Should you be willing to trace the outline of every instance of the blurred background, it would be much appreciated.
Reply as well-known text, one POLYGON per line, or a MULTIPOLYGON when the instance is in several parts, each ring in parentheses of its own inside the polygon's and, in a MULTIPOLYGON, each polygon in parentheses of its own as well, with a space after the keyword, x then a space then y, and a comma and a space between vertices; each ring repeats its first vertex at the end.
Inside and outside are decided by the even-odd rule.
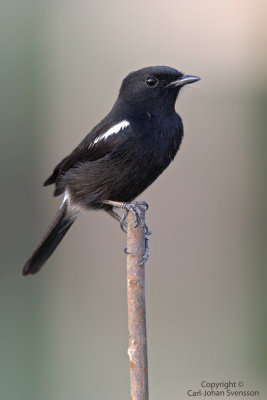
POLYGON ((147 322, 149 355, 149 379, 151 399, 186 399, 188 389, 199 390, 201 381, 244 381, 246 390, 260 390, 262 400, 267 396, 265 382, 267 367, 266 269, 264 205, 266 197, 265 174, 267 82, 266 22, 267 4, 264 0, 184 1, 119 0, 91 2, 79 0, 28 1, 2 0, 0 13, 1 77, 0 115, 1 119, 0 151, 1 203, 0 338, 0 399, 14 400, 129 399, 126 279, 125 236, 115 221, 103 213, 89 213, 79 218, 58 249, 38 275, 25 279, 20 278, 21 268, 42 236, 61 201, 52 197, 52 188, 42 188, 42 184, 57 163, 76 146, 95 124, 108 113, 116 98, 122 79, 131 71, 148 65, 168 65, 202 77, 201 81, 183 89, 176 106, 184 121, 185 135, 179 155, 169 168, 140 198, 149 202, 148 224, 153 233, 150 240, 150 257, 146 267, 147 322))

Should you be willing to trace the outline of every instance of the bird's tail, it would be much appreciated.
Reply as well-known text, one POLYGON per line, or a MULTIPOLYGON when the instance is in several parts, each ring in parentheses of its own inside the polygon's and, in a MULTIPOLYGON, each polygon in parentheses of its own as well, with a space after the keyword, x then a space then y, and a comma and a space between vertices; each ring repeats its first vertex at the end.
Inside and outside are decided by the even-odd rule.
POLYGON ((67 200, 62 205, 58 211, 47 232, 41 241, 38 246, 29 259, 25 264, 22 271, 22 276, 24 276, 37 273, 48 258, 53 252, 69 229, 77 217, 77 213, 68 207, 67 200))

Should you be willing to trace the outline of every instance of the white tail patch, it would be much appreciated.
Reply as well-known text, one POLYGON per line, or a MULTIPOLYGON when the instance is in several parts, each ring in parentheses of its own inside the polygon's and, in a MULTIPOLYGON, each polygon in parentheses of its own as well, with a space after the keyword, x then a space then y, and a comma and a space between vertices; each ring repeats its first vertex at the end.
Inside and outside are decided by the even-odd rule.
POLYGON ((67 210, 69 214, 72 214, 76 217, 80 212, 81 211, 81 207, 78 206, 80 205, 71 202, 71 197, 69 192, 67 188, 64 193, 64 197, 62 203, 60 207, 61 208, 63 207, 66 202, 67 204, 67 210))
POLYGON ((123 120, 112 127, 106 132, 97 137, 89 147, 90 147, 95 144, 102 140, 105 140, 112 135, 115 134, 119 133, 122 130, 129 126, 130 124, 127 120, 123 120))
POLYGON ((60 207, 61 209, 66 201, 69 206, 70 201, 70 197, 68 189, 66 189, 64 193, 64 197, 61 205, 60 207))

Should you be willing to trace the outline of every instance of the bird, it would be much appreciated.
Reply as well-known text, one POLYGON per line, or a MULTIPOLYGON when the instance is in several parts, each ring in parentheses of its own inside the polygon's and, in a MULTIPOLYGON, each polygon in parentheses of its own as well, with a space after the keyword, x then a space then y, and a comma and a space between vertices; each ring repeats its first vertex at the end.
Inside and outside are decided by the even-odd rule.
POLYGON ((43 186, 55 184, 54 196, 63 195, 63 201, 47 232, 22 269, 22 276, 32 275, 37 273, 58 245, 81 212, 85 211, 102 209, 119 221, 122 228, 126 230, 126 217, 128 212, 132 212, 137 224, 143 221, 140 207, 148 205, 144 202, 134 201, 168 166, 178 152, 183 136, 183 125, 181 117, 175 112, 175 105, 177 97, 182 87, 200 80, 198 76, 186 74, 174 68, 166 66, 153 66, 143 68, 128 74, 122 82, 117 99, 113 107, 106 117, 99 122, 81 142, 77 147, 56 166, 43 186), (126 212, 122 218, 117 211, 119 207, 126 212))

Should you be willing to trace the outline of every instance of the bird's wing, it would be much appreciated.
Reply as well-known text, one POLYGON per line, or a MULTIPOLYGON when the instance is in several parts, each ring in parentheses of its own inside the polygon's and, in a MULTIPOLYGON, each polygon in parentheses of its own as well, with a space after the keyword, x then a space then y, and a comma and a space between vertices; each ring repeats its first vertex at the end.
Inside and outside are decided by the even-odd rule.
POLYGON ((70 155, 66 157, 57 165, 49 178, 45 181, 44 186, 54 183, 56 184, 55 196, 60 194, 65 190, 58 185, 60 177, 70 169, 81 163, 88 161, 95 161, 105 156, 118 148, 120 144, 124 143, 125 139, 131 135, 132 130, 130 124, 127 120, 123 120, 112 123, 101 123, 91 131, 79 145, 74 149, 70 155))

